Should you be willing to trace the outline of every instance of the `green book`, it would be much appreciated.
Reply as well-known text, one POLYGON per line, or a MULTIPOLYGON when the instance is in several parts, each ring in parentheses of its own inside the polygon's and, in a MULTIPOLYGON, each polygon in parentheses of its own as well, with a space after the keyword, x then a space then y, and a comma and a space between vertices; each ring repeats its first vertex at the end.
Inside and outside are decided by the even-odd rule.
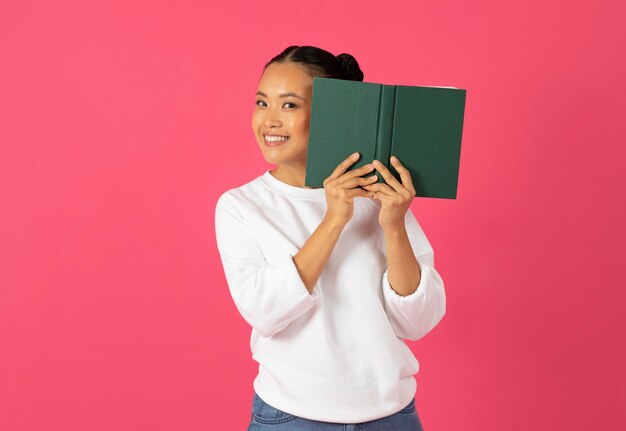
MULTIPOLYGON (((466 90, 453 87, 438 87, 393 85, 328 78, 314 77, 313 86, 305 186, 321 188, 325 179, 331 175, 339 163, 355 152, 360 152, 360 157, 348 170, 356 169, 377 159, 383 163, 401 183, 400 175, 390 163, 390 157, 394 154, 409 171, 417 196, 426 197, 455 199, 457 194, 460 154, 466 90)), ((378 183, 384 183, 384 179, 375 170, 363 177, 378 174, 378 183)))

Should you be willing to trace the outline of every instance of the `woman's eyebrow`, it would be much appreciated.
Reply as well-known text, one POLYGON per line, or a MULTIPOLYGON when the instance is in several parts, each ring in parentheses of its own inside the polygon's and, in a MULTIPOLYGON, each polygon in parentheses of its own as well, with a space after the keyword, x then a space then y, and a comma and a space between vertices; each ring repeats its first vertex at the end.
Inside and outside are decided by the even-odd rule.
MULTIPOLYGON (((303 100, 306 102, 308 101, 304 98, 292 92, 287 92, 289 93, 285 93, 279 94, 279 98, 291 97, 295 97, 303 100)), ((264 93, 260 91, 259 90, 256 94, 267 98, 268 96, 264 93)))

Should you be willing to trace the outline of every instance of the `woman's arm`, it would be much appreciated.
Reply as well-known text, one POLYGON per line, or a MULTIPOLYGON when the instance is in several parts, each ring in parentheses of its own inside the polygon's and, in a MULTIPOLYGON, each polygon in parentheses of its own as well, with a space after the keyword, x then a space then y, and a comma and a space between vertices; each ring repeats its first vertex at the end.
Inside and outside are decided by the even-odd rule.
MULTIPOLYGON (((391 243, 387 243, 387 259, 388 267, 383 274, 382 283, 385 311, 395 332, 398 337, 415 341, 421 338, 431 331, 441 320, 446 312, 446 297, 443 279, 435 268, 434 257, 434 252, 430 243, 410 208, 405 215, 405 230, 409 243, 410 249, 405 249, 404 239, 391 238, 391 243), (414 267, 409 263, 414 260, 419 268, 419 277, 414 279, 414 267), (406 275, 403 265, 407 264, 406 275), (398 285, 404 281, 407 285, 398 285)), ((385 234, 386 242, 393 235, 385 234)))
POLYGON ((258 244, 254 230, 248 226, 241 210, 242 208, 235 197, 226 191, 218 200, 215 211, 216 240, 228 286, 237 309, 246 321, 262 335, 269 337, 285 329, 289 324, 314 308, 317 298, 309 292, 301 279, 290 252, 286 251, 277 254, 268 262, 258 244))
POLYGON ((341 162, 329 177, 324 181, 324 185, 327 203, 327 211, 323 220, 299 251, 294 257, 294 261, 304 283, 309 291, 312 291, 320 276, 328 260, 345 225, 350 221, 354 212, 353 200, 357 197, 370 197, 374 192, 368 192, 357 186, 366 186, 376 180, 376 175, 364 178, 360 176, 374 170, 373 164, 368 164, 348 172, 345 171, 357 160, 358 153, 354 153, 341 162))
POLYGON ((385 180, 386 184, 374 184, 362 188, 375 191, 374 199, 380 201, 382 206, 379 215, 379 222, 383 230, 387 248, 387 268, 383 274, 382 280, 385 310, 397 336, 415 341, 425 335, 436 326, 445 314, 446 300, 443 280, 434 267, 434 252, 423 231, 410 209, 410 204, 416 194, 409 171, 393 156, 390 160, 401 176, 402 184, 397 180, 383 164, 375 160, 374 164, 385 180))
POLYGON ((325 217, 297 254, 293 258, 294 262, 303 281, 307 289, 311 292, 316 284, 328 260, 346 223, 341 222, 325 217))
POLYGON ((404 224, 383 229, 386 244, 388 275, 389 282, 393 290, 400 296, 407 296, 415 292, 420 283, 421 275, 421 269, 411 247, 407 232, 404 224))

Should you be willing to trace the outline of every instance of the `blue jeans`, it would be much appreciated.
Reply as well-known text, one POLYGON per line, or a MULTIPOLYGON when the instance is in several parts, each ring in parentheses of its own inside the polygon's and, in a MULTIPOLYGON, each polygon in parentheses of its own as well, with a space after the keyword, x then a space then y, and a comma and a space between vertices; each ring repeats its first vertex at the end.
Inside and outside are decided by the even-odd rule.
POLYGON ((299 417, 279 410, 263 401, 255 392, 253 400, 251 423, 246 431, 366 431, 424 431, 417 413, 414 399, 405 407, 394 414, 378 419, 361 423, 353 424, 334 423, 311 420, 299 417))

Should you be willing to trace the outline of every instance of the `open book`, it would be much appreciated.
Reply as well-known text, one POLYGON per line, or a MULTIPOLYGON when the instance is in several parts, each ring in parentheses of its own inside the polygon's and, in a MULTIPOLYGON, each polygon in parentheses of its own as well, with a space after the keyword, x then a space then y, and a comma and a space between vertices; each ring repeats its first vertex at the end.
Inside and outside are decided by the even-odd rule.
MULTIPOLYGON (((416 196, 455 199, 457 192, 462 132, 465 106, 466 90, 450 87, 390 85, 375 83, 316 77, 313 80, 313 88, 305 185, 311 187, 323 187, 323 182, 345 158, 357 151, 362 155, 348 170, 358 168, 377 159, 387 166, 395 177, 401 182, 400 176, 390 162, 390 157, 394 154, 409 171, 416 191, 416 196)), ((385 181, 378 172, 374 171, 366 176, 377 174, 379 183, 385 181)))

